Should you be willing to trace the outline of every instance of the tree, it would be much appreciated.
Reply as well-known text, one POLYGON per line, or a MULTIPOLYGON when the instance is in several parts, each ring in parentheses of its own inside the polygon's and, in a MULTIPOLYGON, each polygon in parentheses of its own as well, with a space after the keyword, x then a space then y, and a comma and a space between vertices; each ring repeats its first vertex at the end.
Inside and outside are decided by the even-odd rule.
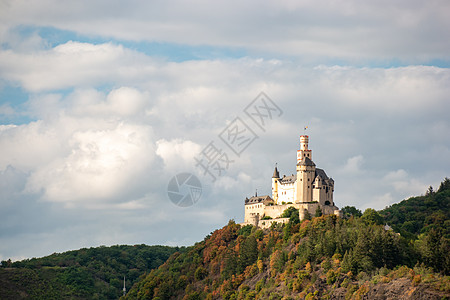
POLYGON ((311 215, 308 210, 304 209, 304 220, 311 220, 311 215))
POLYGON ((196 280, 203 280, 208 274, 207 270, 202 266, 199 266, 196 270, 194 276, 196 280))
POLYGON ((446 177, 441 183, 439 188, 438 191, 439 192, 441 192, 445 190, 450 190, 450 179, 446 177))
POLYGON ((255 263, 258 257, 258 245, 256 239, 253 234, 252 236, 247 237, 241 245, 239 253, 239 272, 242 272, 246 267, 255 263))
POLYGON ((291 215, 289 219, 289 223, 293 225, 301 223, 300 222, 299 217, 299 213, 297 208, 296 211, 293 213, 291 215))
POLYGON ((285 262, 285 256, 282 250, 275 250, 272 254, 270 258, 270 266, 272 275, 276 274, 277 272, 281 272, 282 268, 283 269, 285 262))
POLYGON ((362 218, 366 224, 371 225, 382 225, 384 220, 383 219, 375 209, 369 208, 365 210, 362 216, 362 218))
POLYGON ((292 214, 298 214, 298 209, 294 208, 296 207, 291 206, 284 210, 280 217, 283 218, 290 218, 292 214))
POLYGON ((423 260, 429 265, 437 272, 442 271, 446 274, 450 274, 450 267, 449 262, 448 255, 450 248, 449 240, 442 236, 441 230, 437 230, 433 228, 425 235, 421 235, 416 243, 417 244, 423 260))
POLYGON ((315 217, 319 217, 322 216, 322 211, 320 207, 321 206, 318 206, 315 212, 315 217))
POLYGON ((342 212, 345 218, 350 218, 351 216, 356 217, 361 217, 362 215, 362 211, 353 206, 346 206, 342 208, 342 212))
POLYGON ((424 195, 429 196, 434 194, 433 186, 432 188, 431 184, 427 190, 426 194, 424 195))

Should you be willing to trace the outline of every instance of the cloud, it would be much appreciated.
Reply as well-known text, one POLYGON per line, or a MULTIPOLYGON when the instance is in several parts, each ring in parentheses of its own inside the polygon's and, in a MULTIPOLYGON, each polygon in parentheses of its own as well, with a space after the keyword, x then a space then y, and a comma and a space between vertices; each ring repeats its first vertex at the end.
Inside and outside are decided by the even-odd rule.
POLYGON ((55 89, 79 88, 105 84, 111 82, 130 82, 137 80, 136 73, 141 67, 142 60, 149 66, 145 71, 151 74, 152 68, 149 58, 129 49, 125 49, 120 45, 114 45, 110 43, 95 45, 70 41, 47 50, 30 53, 21 53, 10 50, 0 50, 0 65, 2 70, 0 76, 11 81, 20 82, 23 87, 31 91, 37 92, 55 89))
POLYGON ((357 108, 383 111, 398 114, 408 114, 413 111, 416 112, 431 109, 444 103, 448 92, 447 88, 440 89, 436 86, 440 84, 440 80, 450 80, 450 74, 447 69, 433 67, 419 66, 412 66, 386 69, 376 68, 362 68, 340 67, 317 67, 322 70, 320 80, 336 93, 336 97, 343 103, 356 109, 357 108), (425 107, 425 95, 428 95, 427 107, 425 107))
POLYGON ((72 202, 83 201, 108 200, 120 198, 136 189, 142 188, 143 183, 135 179, 143 176, 150 166, 154 157, 154 152, 151 139, 151 132, 147 127, 120 124, 109 130, 94 130, 75 132, 72 138, 68 141, 72 152, 67 156, 56 159, 47 165, 43 166, 31 175, 28 185, 28 192, 38 192, 43 189, 43 198, 50 201, 72 202))
POLYGON ((412 196, 417 195, 423 194, 427 187, 427 185, 419 180, 413 178, 409 178, 409 174, 403 169, 398 170, 390 172, 383 177, 383 180, 387 182, 390 185, 394 187, 395 191, 403 195, 404 198, 412 196))
MULTIPOLYGON (((336 181, 336 204, 381 208, 410 195, 424 192, 429 184, 436 186, 450 168, 449 141, 445 139, 450 123, 447 116, 450 72, 446 67, 415 66, 380 68, 332 65, 334 58, 391 57, 405 48, 404 60, 418 56, 417 47, 428 40, 388 42, 404 28, 415 28, 423 23, 433 11, 428 4, 412 3, 423 10, 407 9, 408 17, 393 18, 379 4, 298 2, 235 3, 242 11, 220 4, 206 19, 207 3, 198 11, 181 3, 178 8, 159 3, 132 10, 109 4, 95 13, 78 1, 64 6, 48 1, 43 4, 29 3, 29 7, 19 2, 9 2, 8 17, 1 9, 3 25, 11 28, 20 23, 35 26, 53 26, 82 33, 90 30, 90 37, 100 34, 109 37, 90 42, 74 41, 50 44, 25 43, 0 49, 0 78, 2 84, 19 86, 30 99, 21 108, 8 101, 1 106, 9 118, 0 125, 0 175, 1 179, 0 252, 3 256, 32 256, 87 246, 124 243, 193 243, 231 218, 239 222, 243 217, 243 200, 257 189, 259 194, 270 194, 270 180, 275 162, 283 173, 294 173, 298 138, 307 124, 314 162, 336 181), (212 140, 225 151, 229 151, 217 136, 234 117, 245 115, 243 110, 262 90, 283 109, 283 115, 272 122, 265 132, 253 126, 259 137, 240 157, 232 156, 233 162, 227 172, 215 182, 196 169, 192 159, 212 140), (176 62, 154 58, 124 43, 103 41, 111 36, 138 40, 146 34, 145 40, 158 40, 245 47, 250 57, 194 60, 176 62), (167 197, 167 184, 172 175, 184 171, 195 172, 202 182, 203 196, 194 207, 180 208, 172 204, 167 197), (298 63, 305 57, 317 52, 326 57, 324 65, 298 63), (28 115, 33 121, 14 122, 14 114, 28 115), (224 20, 217 12, 221 8, 225 16, 234 18, 236 22, 214 22, 224 20), (294 53, 298 59, 285 58, 284 54, 294 53), (118 17, 108 19, 108 13, 118 12, 118 17), (397 25, 381 39, 393 22, 397 25), (336 17, 327 5, 335 5, 336 17), (170 23, 163 23, 165 15, 170 17, 170 23), (159 10, 145 10, 159 4, 159 10), (44 7, 55 7, 51 12, 44 7)), ((446 41, 441 39, 438 45, 424 46, 426 55, 432 55, 428 47, 436 47, 435 57, 441 57, 446 41)), ((389 4, 396 13, 402 4, 389 4)), ((93 2, 91 7, 102 8, 102 2, 93 2)), ((448 22, 438 16, 436 23, 448 22)))
POLYGON ((347 162, 343 168, 343 171, 347 173, 351 173, 354 175, 355 175, 362 172, 361 167, 364 161, 364 159, 362 155, 358 155, 348 159, 347 162))
POLYGON ((135 116, 141 113, 145 106, 148 98, 148 95, 136 89, 128 87, 122 87, 110 91, 106 97, 95 89, 79 90, 72 94, 69 100, 71 103, 70 111, 73 115, 80 116, 115 116, 120 117, 135 116))
POLYGON ((84 91, 78 90, 64 98, 59 96, 45 95, 32 99, 29 106, 42 120, 18 126, 13 125, 1 126, 0 135, 0 143, 3 155, 0 159, 0 170, 12 166, 29 174, 26 187, 26 193, 42 194, 42 199, 47 201, 86 205, 100 201, 115 202, 134 201, 133 196, 138 197, 146 190, 149 169, 155 164, 155 143, 153 129, 147 124, 133 122, 126 118, 139 116, 145 102, 145 95, 132 88, 122 87, 111 91, 106 95, 92 90, 84 91))
POLYGON ((201 0, 187 3, 180 1, 167 3, 159 1, 153 2, 135 2, 128 6, 101 1, 78 2, 69 4, 50 0, 42 2, 10 1, 3 4, 2 14, 3 26, 1 31, 5 37, 9 28, 24 24, 60 28, 88 36, 99 36, 121 40, 148 41, 175 43, 190 45, 210 45, 234 48, 244 48, 256 53, 278 53, 299 57, 307 57, 309 61, 320 59, 344 59, 351 62, 364 59, 417 61, 428 61, 432 59, 449 59, 448 52, 449 42, 441 37, 447 35, 450 25, 447 16, 450 10, 449 4, 445 0, 429 2, 408 1, 363 3, 357 0, 336 3, 331 1, 304 1, 297 3, 290 1, 269 1, 262 4, 256 1, 238 2, 216 2, 212 4, 201 0))
POLYGON ((178 139, 169 141, 162 139, 156 142, 157 147, 155 153, 163 159, 166 170, 169 170, 175 173, 177 170, 190 169, 193 167, 195 162, 194 159, 201 151, 201 146, 191 141, 178 139))
POLYGON ((48 127, 41 121, 37 121, 25 125, 15 126, 14 125, 4 126, 2 131, 0 131, 0 147, 2 150, 2 154, 0 157, 0 169, 4 169, 9 165, 13 166, 25 172, 32 170, 46 163, 53 161, 55 157, 59 156, 58 154, 64 147, 57 134, 57 128, 48 127))

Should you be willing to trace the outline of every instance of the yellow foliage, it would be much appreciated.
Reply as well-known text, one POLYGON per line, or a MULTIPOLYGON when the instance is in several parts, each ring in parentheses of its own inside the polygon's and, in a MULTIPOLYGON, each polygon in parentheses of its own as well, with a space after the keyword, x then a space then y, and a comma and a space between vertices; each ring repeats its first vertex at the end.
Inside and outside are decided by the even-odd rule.
POLYGON ((260 274, 261 273, 264 271, 264 265, 262 260, 260 259, 257 260, 257 266, 260 274))
POLYGON ((309 272, 313 271, 312 270, 310 262, 308 262, 305 267, 305 270, 309 272))
POLYGON ((412 282, 413 286, 416 286, 420 284, 421 280, 421 275, 419 274, 417 275, 415 275, 412 280, 412 282))

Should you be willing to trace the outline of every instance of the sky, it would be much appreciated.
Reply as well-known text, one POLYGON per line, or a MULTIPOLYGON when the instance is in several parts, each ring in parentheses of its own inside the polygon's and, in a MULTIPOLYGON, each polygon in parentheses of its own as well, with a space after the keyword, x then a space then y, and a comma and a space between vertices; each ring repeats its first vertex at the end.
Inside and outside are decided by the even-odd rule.
POLYGON ((335 205, 380 209, 412 196, 424 194, 430 185, 436 189, 444 178, 450 175, 450 2, 445 0, 427 1, 404 0, 396 1, 289 1, 112 1, 0 0, 0 260, 39 257, 58 252, 101 245, 134 244, 192 245, 231 220, 243 222, 245 196, 270 194, 273 170, 276 163, 281 174, 294 174, 300 134, 309 134, 313 161, 335 180, 335 205), (201 183, 201 196, 192 206, 182 207, 171 202, 168 192, 172 178, 181 173, 194 174, 201 183))

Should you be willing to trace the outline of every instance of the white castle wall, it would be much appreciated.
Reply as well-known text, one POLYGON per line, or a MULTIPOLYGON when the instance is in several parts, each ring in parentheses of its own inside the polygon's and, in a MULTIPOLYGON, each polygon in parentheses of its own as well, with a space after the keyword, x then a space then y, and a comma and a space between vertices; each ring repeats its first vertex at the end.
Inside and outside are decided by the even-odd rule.
POLYGON ((290 202, 294 203, 295 201, 295 196, 297 193, 297 185, 293 183, 291 184, 281 184, 277 183, 278 191, 278 197, 277 204, 287 203, 290 202))

